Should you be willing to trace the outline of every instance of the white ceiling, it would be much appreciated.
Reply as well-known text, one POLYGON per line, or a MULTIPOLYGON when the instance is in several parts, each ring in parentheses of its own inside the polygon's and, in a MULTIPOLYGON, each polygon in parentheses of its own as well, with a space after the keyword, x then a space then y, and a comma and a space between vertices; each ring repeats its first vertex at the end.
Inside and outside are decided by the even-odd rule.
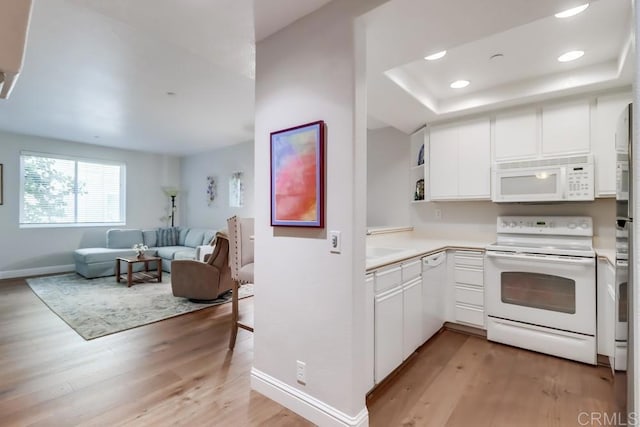
MULTIPOLYGON (((34 0, 24 66, 9 100, 0 100, 0 129, 14 132, 116 147, 180 155, 194 153, 253 139, 255 51, 253 0, 188 0, 152 0, 34 0)), ((328 2, 330 0, 257 0, 257 20, 258 37, 263 38, 328 2)))
POLYGON ((409 133, 422 125, 465 115, 537 101, 632 84, 632 58, 630 54, 631 0, 602 0, 593 2, 583 13, 567 19, 554 18, 553 14, 575 5, 575 1, 549 1, 525 2, 518 0, 493 0, 490 8, 487 3, 470 0, 447 1, 395 0, 370 13, 368 17, 368 85, 369 113, 372 118, 409 133), (581 59, 568 63, 559 63, 556 58, 564 52, 578 49, 587 52, 581 59), (459 79, 472 81, 467 88, 455 90, 449 87, 450 82, 459 79), (448 54, 438 61, 425 61, 424 56, 446 49, 448 54), (504 57, 492 60, 488 58, 497 53, 503 53, 504 57))
MULTIPOLYGON (((253 0, 188 0, 123 0, 35 0, 23 70, 9 100, 0 100, 0 129, 16 132, 109 146, 180 155, 191 154, 253 139, 254 103, 255 39, 261 40, 331 0, 255 0, 255 33, 253 0)), ((598 0, 581 17, 568 19, 564 28, 553 18, 543 19, 582 1, 578 0, 455 0, 393 0, 367 14, 368 102, 372 129, 390 125, 409 133, 428 122, 545 97, 573 93, 565 88, 569 79, 579 79, 584 85, 576 90, 598 89, 597 79, 607 74, 615 85, 631 81, 630 67, 619 68, 621 46, 630 28, 629 0, 598 0), (569 46, 568 38, 588 46, 587 53, 579 63, 565 65, 554 87, 545 77, 554 71, 556 52, 569 46), (461 92, 451 91, 448 82, 468 72, 473 85, 461 92), (447 48, 450 54, 438 63, 425 63, 423 55, 447 48), (506 57, 499 63, 490 63, 486 58, 498 48, 506 57), (517 48, 524 45, 531 55, 519 55, 517 48), (614 81, 621 70, 623 80, 614 81), (587 22, 578 32, 580 20, 587 22), (533 42, 544 42, 543 48, 533 42)))

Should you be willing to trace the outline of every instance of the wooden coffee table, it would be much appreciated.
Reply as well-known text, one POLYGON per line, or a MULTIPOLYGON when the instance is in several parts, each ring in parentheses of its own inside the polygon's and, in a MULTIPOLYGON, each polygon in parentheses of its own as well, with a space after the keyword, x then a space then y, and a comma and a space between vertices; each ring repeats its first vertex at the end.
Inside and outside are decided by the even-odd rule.
POLYGON ((153 256, 147 256, 145 255, 141 257, 134 256, 130 257, 116 257, 116 281, 119 282, 126 277, 128 288, 135 282, 141 283, 142 282, 147 282, 156 279, 159 284, 162 280, 162 258, 153 256), (133 272, 133 265, 137 263, 144 263, 144 271, 137 272, 133 272), (149 262, 153 261, 156 262, 157 271, 149 271, 149 262), (127 266, 127 272, 121 274, 121 262, 126 262, 127 266))

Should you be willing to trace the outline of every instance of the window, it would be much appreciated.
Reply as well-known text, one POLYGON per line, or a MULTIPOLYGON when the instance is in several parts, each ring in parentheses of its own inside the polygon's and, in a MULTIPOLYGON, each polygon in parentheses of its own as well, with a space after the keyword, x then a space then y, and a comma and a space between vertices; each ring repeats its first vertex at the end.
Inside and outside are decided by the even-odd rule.
POLYGON ((21 166, 21 188, 20 225, 25 227, 44 225, 63 225, 77 226, 121 224, 125 222, 124 208, 125 192, 124 183, 125 165, 106 161, 81 159, 29 153, 22 153, 20 158, 21 166))

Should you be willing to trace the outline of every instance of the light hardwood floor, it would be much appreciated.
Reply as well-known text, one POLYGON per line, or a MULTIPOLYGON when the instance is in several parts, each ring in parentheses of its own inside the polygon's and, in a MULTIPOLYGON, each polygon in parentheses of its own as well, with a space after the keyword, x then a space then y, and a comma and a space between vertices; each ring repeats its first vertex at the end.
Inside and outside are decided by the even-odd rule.
MULTIPOLYGON (((249 376, 252 360, 252 333, 240 330, 234 353, 228 351, 230 303, 86 342, 54 314, 34 295, 22 279, 0 281, 0 426, 153 426, 176 425, 209 426, 304 426, 311 425, 295 414, 250 389, 249 376)), ((606 368, 596 368, 501 345, 446 330, 424 345, 400 373, 371 396, 368 402, 371 426, 576 426, 579 411, 616 411, 611 376, 606 368)), ((252 312, 253 300, 249 298, 240 302, 241 311, 252 312)))
POLYGON ((614 395, 614 382, 609 368, 591 366, 491 342, 483 338, 445 330, 419 349, 398 376, 374 391, 368 401, 371 426, 478 427, 528 427, 555 426, 560 427, 584 425, 587 415, 578 418, 581 412, 607 413, 610 417, 624 409, 617 405, 614 395))

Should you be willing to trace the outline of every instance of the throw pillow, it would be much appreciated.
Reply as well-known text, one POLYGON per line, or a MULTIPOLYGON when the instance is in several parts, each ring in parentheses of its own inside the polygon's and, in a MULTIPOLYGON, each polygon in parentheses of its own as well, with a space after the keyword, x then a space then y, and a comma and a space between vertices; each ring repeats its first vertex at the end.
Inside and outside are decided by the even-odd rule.
POLYGON ((159 228, 157 231, 157 243, 156 241, 158 247, 163 246, 173 246, 177 245, 179 236, 179 227, 169 227, 167 228, 159 228))

